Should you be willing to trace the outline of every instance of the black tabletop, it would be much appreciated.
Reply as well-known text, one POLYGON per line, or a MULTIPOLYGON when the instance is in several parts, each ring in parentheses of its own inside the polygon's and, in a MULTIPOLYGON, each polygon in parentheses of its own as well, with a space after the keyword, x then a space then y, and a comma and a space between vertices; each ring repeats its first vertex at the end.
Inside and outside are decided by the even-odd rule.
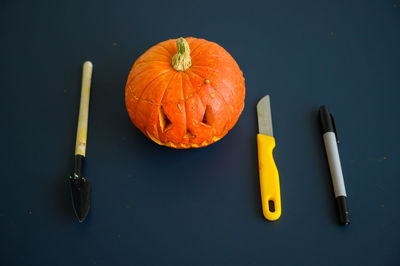
POLYGON ((399 138, 400 2, 395 0, 373 1, 160 1, 6 1, 0 3, 0 59, 1 105, 0 265, 400 265, 400 213, 399 138), (219 142, 202 149, 176 150, 160 146, 148 139, 130 122, 124 103, 126 79, 135 59, 157 42, 180 37, 192 36, 218 42, 236 59, 244 74, 246 82, 245 108, 236 126, 219 142), (86 175, 92 182, 92 204, 87 220, 79 224, 72 209, 67 178, 71 175, 79 104, 82 63, 90 59, 94 66, 89 120, 86 175), (256 138, 257 131, 256 104, 266 94, 270 94, 276 147, 274 153, 280 176, 282 199, 282 216, 277 222, 268 222, 262 216, 259 188, 256 138), (348 197, 351 223, 348 227, 339 227, 330 175, 318 119, 318 107, 325 104, 335 116, 340 141, 339 148, 348 197))

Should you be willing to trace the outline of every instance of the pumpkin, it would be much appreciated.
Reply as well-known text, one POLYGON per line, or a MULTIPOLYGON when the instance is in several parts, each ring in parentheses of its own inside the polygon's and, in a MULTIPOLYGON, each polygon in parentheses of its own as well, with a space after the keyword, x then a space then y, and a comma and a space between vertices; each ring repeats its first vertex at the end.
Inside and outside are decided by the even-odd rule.
POLYGON ((244 77, 237 63, 227 51, 216 43, 201 39, 190 37, 186 38, 172 39, 160 43, 152 47, 137 59, 130 72, 126 83, 125 94, 126 107, 133 124, 148 137, 158 144, 174 148, 204 147, 219 140, 227 134, 237 121, 244 107, 245 89, 244 77))

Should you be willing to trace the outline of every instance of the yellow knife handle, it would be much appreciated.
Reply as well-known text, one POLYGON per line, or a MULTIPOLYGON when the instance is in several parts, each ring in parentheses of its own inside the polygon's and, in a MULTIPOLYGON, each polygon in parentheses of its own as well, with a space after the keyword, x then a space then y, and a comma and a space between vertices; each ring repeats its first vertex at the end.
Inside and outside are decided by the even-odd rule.
POLYGON ((273 156, 273 150, 275 146, 275 140, 273 137, 261 134, 257 134, 257 139, 258 153, 259 169, 260 185, 262 204, 263 214, 267 220, 274 221, 278 219, 281 215, 281 200, 280 191, 279 176, 278 172, 273 156))

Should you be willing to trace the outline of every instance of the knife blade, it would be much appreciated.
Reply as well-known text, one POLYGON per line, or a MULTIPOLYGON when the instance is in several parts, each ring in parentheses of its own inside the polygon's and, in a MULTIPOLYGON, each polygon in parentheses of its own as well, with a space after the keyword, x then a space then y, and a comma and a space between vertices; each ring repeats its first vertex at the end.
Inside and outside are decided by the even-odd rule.
POLYGON ((264 135, 273 136, 272 118, 271 114, 270 99, 269 95, 266 95, 258 102, 257 107, 258 124, 259 128, 259 133, 264 135))
POLYGON ((270 99, 269 95, 265 95, 257 104, 257 110, 259 133, 257 136, 258 156, 259 168, 260 188, 262 205, 263 215, 268 220, 273 221, 278 220, 281 215, 281 199, 280 190, 279 175, 273 156, 273 151, 275 147, 275 139, 273 136, 272 117, 271 112, 270 99))

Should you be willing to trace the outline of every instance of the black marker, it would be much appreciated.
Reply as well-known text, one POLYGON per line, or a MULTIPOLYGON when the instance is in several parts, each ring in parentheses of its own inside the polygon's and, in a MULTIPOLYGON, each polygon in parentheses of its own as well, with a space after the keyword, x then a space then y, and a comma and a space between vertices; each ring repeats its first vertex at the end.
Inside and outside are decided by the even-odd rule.
POLYGON ((321 106, 319 111, 320 115, 323 133, 323 137, 328 161, 330 169, 332 181, 338 209, 339 217, 340 224, 344 225, 348 225, 350 222, 349 218, 349 214, 346 201, 347 197, 344 182, 342 170, 337 145, 339 142, 337 136, 337 132, 335 123, 332 115, 326 106, 321 106))

